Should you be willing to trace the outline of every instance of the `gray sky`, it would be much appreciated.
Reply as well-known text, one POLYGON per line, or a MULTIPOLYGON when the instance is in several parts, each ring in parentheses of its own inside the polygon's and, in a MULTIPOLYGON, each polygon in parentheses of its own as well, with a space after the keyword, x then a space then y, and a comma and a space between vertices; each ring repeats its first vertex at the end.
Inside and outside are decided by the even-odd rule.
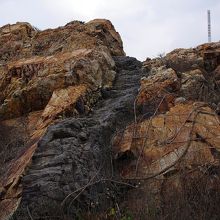
POLYGON ((111 20, 117 30, 120 34, 124 44, 124 48, 127 55, 136 57, 142 61, 147 57, 154 57, 161 53, 170 51, 173 49, 183 47, 194 47, 207 41, 207 9, 210 9, 212 14, 212 35, 213 41, 220 41, 220 0, 0 0, 0 26, 10 23, 14 23, 18 21, 26 21, 42 30, 48 28, 53 28, 64 25, 72 20, 77 20, 88 21, 95 18, 105 18, 111 20))

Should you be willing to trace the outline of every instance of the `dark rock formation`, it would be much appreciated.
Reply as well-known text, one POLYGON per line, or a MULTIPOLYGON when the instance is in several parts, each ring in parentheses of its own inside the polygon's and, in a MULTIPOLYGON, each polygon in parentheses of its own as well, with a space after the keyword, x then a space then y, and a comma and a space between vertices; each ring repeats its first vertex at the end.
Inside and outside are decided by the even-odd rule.
MULTIPOLYGON (((51 203, 58 210, 63 200, 72 192, 86 185, 91 179, 98 180, 101 178, 111 178, 111 140, 115 132, 123 127, 134 119, 133 106, 135 98, 138 92, 139 82, 143 74, 141 67, 141 63, 134 58, 126 57, 115 57, 117 72, 115 83, 112 89, 108 91, 108 95, 106 99, 101 100, 88 116, 75 119, 67 119, 56 124, 50 127, 45 135, 39 143, 36 151, 32 159, 32 163, 22 181, 23 188, 23 194, 21 207, 29 206, 30 210, 34 216, 45 216, 49 211, 51 215, 54 211, 53 207, 51 210, 42 208, 42 205, 47 201, 46 207, 51 203)), ((76 213, 75 207, 82 210, 90 207, 102 209, 112 201, 106 198, 107 185, 100 184, 84 191, 71 206, 72 213, 76 213)), ((64 211, 68 207, 76 194, 74 194, 65 202, 64 211)))

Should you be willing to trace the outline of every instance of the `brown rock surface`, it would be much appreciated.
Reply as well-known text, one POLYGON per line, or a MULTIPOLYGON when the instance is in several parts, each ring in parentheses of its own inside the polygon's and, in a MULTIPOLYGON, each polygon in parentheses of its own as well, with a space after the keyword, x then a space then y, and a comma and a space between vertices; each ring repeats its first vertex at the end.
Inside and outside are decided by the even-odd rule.
POLYGON ((101 51, 94 50, 80 49, 72 52, 60 53, 53 56, 42 57, 33 57, 29 59, 24 59, 13 62, 9 62, 7 66, 7 71, 3 71, 1 74, 0 86, 3 92, 1 96, 2 104, 0 108, 0 114, 1 118, 6 119, 13 117, 17 117, 29 112, 43 109, 48 102, 54 90, 55 90, 81 84, 82 83, 87 85, 93 91, 103 87, 111 87, 115 74, 113 70, 114 66, 114 62, 107 50, 99 50, 101 51))
MULTIPOLYGON (((157 96, 160 92, 159 99, 160 100, 164 97, 164 93, 166 96, 183 97, 187 100, 200 101, 207 102, 212 105, 216 105, 220 102, 219 95, 219 53, 220 43, 211 43, 202 45, 195 48, 187 49, 177 49, 169 53, 165 56, 160 58, 152 59, 153 60, 148 59, 143 62, 143 68, 150 71, 150 76, 145 80, 147 84, 142 83, 138 99, 141 100, 142 106, 145 101, 143 100, 148 100, 149 95, 147 93, 151 93, 150 98, 157 96), (167 85, 168 79, 170 82, 169 86, 167 85), (172 89, 171 85, 176 85, 172 89), (167 79, 163 78, 167 75, 167 79), (171 77, 171 72, 173 72, 171 77), (162 95, 161 90, 163 90, 162 95)), ((159 101, 155 102, 155 104, 158 105, 159 101)))
POLYGON ((138 164, 131 162, 130 166, 126 166, 122 168, 122 175, 127 178, 149 178, 150 176, 165 175, 173 170, 180 171, 183 169, 193 169, 198 166, 202 166, 206 164, 215 165, 219 165, 219 161, 213 153, 213 148, 219 153, 220 129, 218 116, 208 107, 204 103, 196 103, 179 104, 171 108, 166 114, 162 114, 155 116, 148 120, 144 120, 136 125, 134 124, 128 126, 122 135, 121 134, 115 139, 114 150, 118 158, 129 151, 133 154, 134 158, 139 158, 138 164))
POLYGON ((174 93, 179 90, 180 85, 180 81, 177 76, 174 70, 170 68, 169 69, 163 68, 165 67, 161 67, 157 69, 157 72, 153 73, 153 74, 146 78, 147 77, 142 78, 141 83, 141 85, 138 97, 136 102, 138 106, 142 106, 143 110, 143 111, 152 109, 152 112, 159 104, 159 111, 166 111, 173 105, 174 97, 174 93))
MULTIPOLYGON (((124 129, 120 130, 114 139, 113 149, 115 153, 115 160, 123 180, 138 182, 138 189, 131 190, 129 196, 124 201, 121 206, 129 207, 135 213, 137 218, 144 212, 149 219, 154 218, 159 219, 168 216, 167 218, 179 218, 180 213, 182 219, 186 219, 190 215, 195 216, 191 218, 198 218, 198 213, 193 210, 201 210, 201 207, 213 201, 213 209, 217 204, 219 193, 219 139, 220 135, 219 118, 219 97, 220 93, 219 86, 219 43, 212 43, 199 46, 192 49, 177 49, 163 57, 155 59, 147 59, 143 64, 143 68, 148 71, 148 76, 142 78, 139 93, 134 104, 135 121, 124 129), (178 210, 174 212, 169 211, 176 208, 178 210), (186 202, 191 205, 185 207, 186 202), (151 210, 154 214, 153 218, 151 210)), ((202 212, 204 216, 212 216, 211 211, 202 212)))
MULTIPOLYGON (((129 208, 137 217, 144 212, 146 216, 156 215, 161 219, 165 214, 171 217, 183 211, 182 216, 184 220, 195 208, 199 210, 207 203, 213 202, 213 208, 217 205, 219 190, 219 175, 220 131, 219 116, 205 104, 196 102, 193 103, 178 104, 170 109, 166 114, 160 114, 149 119, 144 120, 136 124, 131 124, 123 131, 115 137, 114 142, 113 149, 115 153, 115 158, 119 170, 123 180, 132 181, 138 181, 138 186, 136 190, 131 190, 121 206, 129 208), (181 209, 174 212, 169 210, 174 208, 181 209), (151 208, 153 213, 146 211, 151 208), (189 207, 183 206, 188 203, 189 207)), ((207 216, 211 216, 215 214, 208 211, 207 216)), ((197 212, 193 212, 193 216, 198 216, 197 212)))
POLYGON ((121 38, 112 25, 108 20, 97 19, 87 23, 77 22, 72 22, 63 27, 41 31, 37 30, 27 23, 18 23, 0 28, 0 43, 2 46, 0 50, 0 89, 2 92, 0 95, 0 119, 7 119, 13 117, 17 117, 32 111, 41 110, 46 106, 54 90, 76 85, 83 83, 88 85, 90 89, 95 90, 102 87, 111 87, 115 74, 113 70, 114 66, 114 62, 110 55, 124 55, 121 38))
POLYGON ((211 71, 216 68, 219 64, 219 52, 220 46, 219 42, 215 43, 204 44, 194 48, 186 49, 182 48, 176 49, 167 54, 162 57, 160 57, 152 59, 147 59, 143 63, 143 67, 147 69, 151 69, 155 67, 157 68, 164 65, 175 70, 176 72, 180 73, 199 68, 203 68, 207 70, 207 71, 211 71))
POLYGON ((115 30, 113 26, 110 21, 102 19, 97 19, 86 23, 77 21, 69 22, 66 26, 55 29, 51 29, 40 31, 33 27, 27 23, 18 23, 11 25, 7 25, 0 28, 0 43, 2 46, 0 52, 0 63, 3 64, 6 62, 13 60, 17 60, 23 58, 29 58, 35 56, 49 56, 59 52, 71 52, 75 50, 82 49, 93 49, 99 46, 103 46, 108 47, 112 55, 124 55, 122 43, 120 36, 115 30))
POLYGON ((120 36, 115 30, 110 21, 102 19, 97 19, 86 23, 75 21, 67 24, 66 26, 55 29, 50 29, 43 31, 38 30, 27 23, 17 23, 13 25, 7 25, 0 28, 0 91, 0 117, 2 129, 2 135, 1 144, 2 144, 1 155, 5 154, 5 158, 2 162, 0 189, 1 200, 0 205, 0 218, 4 219, 16 209, 20 201, 22 193, 22 187, 20 183, 21 178, 30 162, 40 140, 49 125, 62 118, 88 113, 90 109, 97 101, 101 96, 100 89, 104 89, 111 88, 115 77, 115 63, 112 57, 114 55, 124 55, 122 43, 120 36), (6 153, 9 145, 12 149, 10 156, 6 153), (5 131, 6 136, 4 136, 3 131, 5 131), (19 137, 20 142, 16 141, 19 137))

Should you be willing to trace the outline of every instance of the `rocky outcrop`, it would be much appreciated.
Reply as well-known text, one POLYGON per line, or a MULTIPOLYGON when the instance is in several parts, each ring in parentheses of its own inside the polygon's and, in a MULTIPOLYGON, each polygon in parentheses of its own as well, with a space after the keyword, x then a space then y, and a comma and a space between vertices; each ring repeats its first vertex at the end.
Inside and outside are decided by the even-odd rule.
POLYGON ((55 29, 49 29, 44 31, 40 31, 27 23, 17 23, 12 25, 8 25, 1 27, 0 32, 0 42, 2 46, 0 52, 0 59, 1 64, 14 60, 22 59, 26 59, 35 56, 50 56, 56 53, 63 52, 71 52, 75 50, 82 49, 93 49, 99 46, 103 46, 108 48, 112 55, 124 55, 122 43, 120 36, 115 30, 113 26, 110 21, 101 19, 97 19, 86 23, 77 21, 69 22, 66 26, 55 29))
POLYGON ((151 112, 149 111, 154 111, 157 106, 158 106, 160 102, 162 102, 160 105, 159 111, 165 111, 170 107, 171 107, 173 102, 175 98, 175 93, 180 87, 180 81, 176 74, 176 73, 173 69, 169 68, 167 69, 163 67, 158 67, 156 74, 152 73, 149 77, 143 77, 141 80, 141 85, 138 97, 137 98, 136 103, 139 108, 142 108, 142 112, 146 111, 151 112))
POLYGON ((13 25, 7 25, 0 28, 0 42, 2 46, 0 50, 0 88, 2 92, 0 95, 0 112, 1 126, 5 132, 1 134, 1 154, 5 156, 1 164, 3 166, 1 170, 1 210, 6 210, 1 213, 2 219, 14 210, 17 206, 21 198, 22 190, 20 183, 21 178, 30 162, 35 151, 38 146, 38 142, 44 134, 48 126, 58 121, 67 117, 77 117, 80 115, 87 114, 91 111, 93 106, 102 96, 102 91, 107 90, 111 88, 116 76, 115 67, 115 63, 112 57, 114 55, 124 55, 122 43, 120 36, 115 30, 110 21, 101 19, 97 19, 86 23, 75 21, 70 23, 63 27, 41 31, 38 30, 27 23, 17 23, 13 25), (6 153, 9 147, 14 150, 9 153, 6 153), (18 139, 22 141, 15 141, 18 139))
POLYGON ((71 53, 64 53, 53 56, 45 57, 33 57, 24 61, 17 61, 12 63, 8 63, 8 71, 6 71, 1 74, 3 78, 1 84, 1 88, 4 92, 1 98, 3 102, 0 108, 0 112, 1 118, 6 119, 23 115, 33 111, 41 110, 45 108, 55 90, 63 89, 81 84, 85 84, 89 91, 91 92, 103 87, 111 87, 113 81, 116 73, 113 70, 114 66, 114 62, 109 54, 105 51, 98 51, 82 49, 74 51, 71 53))
POLYGON ((7 219, 11 216, 15 219, 131 219, 130 210, 134 219, 189 219, 215 219, 219 212, 218 207, 220 193, 219 184, 219 139, 220 135, 219 118, 220 107, 219 74, 219 43, 205 44, 192 49, 177 49, 166 55, 156 59, 148 59, 142 63, 133 58, 124 56, 121 38, 109 21, 98 19, 86 23, 75 21, 59 28, 40 31, 25 22, 0 28, 0 42, 2 46, 0 50, 0 120, 0 139, 2 160, 0 162, 0 219, 7 219))
POLYGON ((129 124, 126 128, 121 130, 114 138, 113 144, 114 156, 122 179, 129 181, 138 181, 139 185, 138 190, 131 190, 129 195, 122 203, 121 207, 126 207, 133 211, 135 218, 139 217, 141 212, 149 218, 161 219, 165 214, 168 218, 181 219, 186 219, 189 215, 194 219, 198 219, 198 212, 202 207, 212 203, 206 212, 201 212, 205 218, 213 218, 219 211, 211 212, 218 203, 219 189, 219 138, 220 134, 219 125, 219 100, 218 73, 220 64, 218 60, 219 52, 219 44, 213 44, 200 46, 194 49, 181 49, 175 50, 164 57, 152 60, 146 60, 143 64, 143 68, 149 71, 149 76, 142 77, 139 92, 135 102, 135 113, 136 117, 133 123, 129 124), (174 212, 169 212, 170 209, 178 209, 174 212), (152 213, 152 208, 157 210, 152 213))
POLYGON ((143 68, 148 70, 151 72, 150 76, 152 79, 148 78, 147 81, 149 85, 145 88, 144 82, 141 89, 142 93, 140 96, 144 100, 144 92, 150 89, 155 91, 155 95, 157 92, 154 88, 149 88, 151 81, 153 85, 154 83, 163 81, 157 85, 160 89, 166 90, 169 94, 170 92, 174 95, 183 97, 188 100, 198 101, 203 101, 207 102, 212 105, 217 105, 219 101, 218 70, 218 66, 220 65, 219 58, 219 53, 220 47, 219 43, 214 43, 212 44, 205 44, 192 49, 177 49, 169 53, 165 56, 161 58, 149 60, 149 59, 143 62, 143 68), (179 85, 179 88, 165 88, 163 87, 166 82, 161 75, 165 75, 170 81, 179 85), (174 72, 175 77, 171 77, 170 74, 166 73, 169 69, 174 72))
POLYGON ((219 42, 217 43, 204 44, 195 48, 185 49, 182 48, 176 49, 165 55, 164 56, 153 59, 148 58, 143 63, 144 68, 150 70, 164 65, 173 69, 177 72, 179 73, 184 72, 195 69, 202 68, 209 72, 216 68, 219 64, 219 54, 220 46, 219 42))
POLYGON ((0 114, 1 118, 7 119, 13 117, 17 117, 29 112, 43 109, 48 102, 54 90, 76 85, 83 83, 88 84, 89 88, 94 90, 100 87, 111 86, 115 73, 113 72, 114 62, 110 55, 122 55, 124 54, 121 40, 119 34, 115 31, 113 26, 109 21, 96 19, 85 24, 80 22, 73 22, 54 30, 38 31, 30 25, 26 23, 20 23, 5 26, 0 29, 0 42, 2 46, 0 53, 0 88, 3 92, 0 96, 0 104, 1 102, 0 114))
POLYGON ((130 166, 121 167, 123 176, 127 178, 136 178, 145 179, 162 174, 165 176, 171 175, 174 171, 178 172, 184 169, 193 169, 199 166, 201 167, 205 165, 212 167, 219 167, 219 146, 220 130, 218 117, 216 115, 206 104, 195 102, 196 103, 177 104, 164 114, 160 114, 154 117, 142 121, 136 125, 134 124, 128 126, 124 132, 115 138, 114 150, 117 154, 118 160, 124 154, 130 152, 133 156, 133 158, 139 158, 139 162, 130 163, 130 166))
POLYGON ((211 212, 212 208, 217 206, 219 191, 219 167, 220 151, 219 146, 220 134, 219 119, 215 112, 203 103, 196 102, 192 103, 177 104, 164 114, 159 114, 148 119, 142 120, 136 124, 131 124, 124 130, 115 137, 113 147, 115 154, 115 159, 120 166, 118 166, 121 175, 124 180, 131 181, 138 181, 139 185, 137 190, 130 191, 129 196, 122 203, 121 207, 128 207, 137 218, 143 211, 145 216, 151 217, 155 215, 158 220, 166 214, 169 218, 179 216, 178 218, 185 219, 191 214, 195 220, 198 216, 198 211, 194 212, 211 203, 213 203, 204 214, 207 218, 211 218, 219 211, 211 212), (146 208, 153 209, 146 212, 146 208), (180 210, 173 211, 174 207, 180 210))

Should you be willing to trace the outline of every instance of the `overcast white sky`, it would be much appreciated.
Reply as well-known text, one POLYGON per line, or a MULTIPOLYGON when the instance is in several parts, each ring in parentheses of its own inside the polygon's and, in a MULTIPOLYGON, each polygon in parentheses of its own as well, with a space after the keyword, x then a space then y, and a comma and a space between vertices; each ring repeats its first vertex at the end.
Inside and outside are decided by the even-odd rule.
POLYGON ((212 35, 213 41, 220 41, 220 0, 0 0, 0 26, 10 23, 14 23, 18 21, 26 21, 41 29, 52 28, 64 25, 72 20, 77 20, 88 21, 95 18, 105 18, 111 20, 117 30, 120 34, 124 43, 125 52, 130 56, 134 56, 143 61, 147 57, 154 57, 163 52, 168 52, 175 48, 184 47, 193 47, 198 45, 207 41, 207 9, 210 9, 212 14, 212 35))

